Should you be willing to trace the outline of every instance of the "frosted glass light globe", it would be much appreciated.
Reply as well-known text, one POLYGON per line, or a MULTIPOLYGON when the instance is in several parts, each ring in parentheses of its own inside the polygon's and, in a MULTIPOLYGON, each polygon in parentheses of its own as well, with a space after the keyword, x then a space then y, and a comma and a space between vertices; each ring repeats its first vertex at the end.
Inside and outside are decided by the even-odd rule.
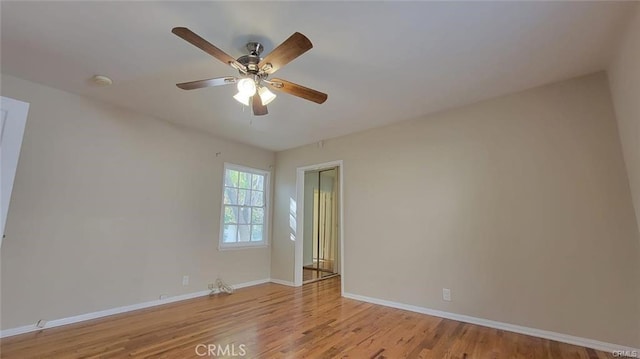
POLYGON ((240 94, 247 97, 253 96, 256 92, 256 85, 254 81, 254 80, 248 78, 244 78, 240 80, 239 80, 237 84, 237 88, 240 94))

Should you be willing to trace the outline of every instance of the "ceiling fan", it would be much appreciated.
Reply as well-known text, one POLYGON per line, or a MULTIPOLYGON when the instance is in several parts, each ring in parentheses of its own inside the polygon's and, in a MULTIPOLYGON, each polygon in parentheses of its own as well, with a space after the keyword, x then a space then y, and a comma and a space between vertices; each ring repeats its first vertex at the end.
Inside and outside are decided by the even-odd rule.
POLYGON ((268 79, 268 77, 287 64, 313 47, 309 39, 302 34, 297 32, 292 35, 264 58, 259 57, 264 49, 261 43, 255 42, 249 42, 246 46, 249 54, 235 59, 190 30, 184 27, 174 27, 171 32, 217 59, 239 71, 239 77, 230 76, 180 83, 175 86, 184 90, 188 90, 232 84, 236 84, 239 92, 233 97, 241 103, 247 106, 251 105, 253 114, 257 116, 268 114, 266 105, 270 103, 276 96, 267 87, 299 97, 320 104, 326 101, 327 94, 281 79, 268 79))

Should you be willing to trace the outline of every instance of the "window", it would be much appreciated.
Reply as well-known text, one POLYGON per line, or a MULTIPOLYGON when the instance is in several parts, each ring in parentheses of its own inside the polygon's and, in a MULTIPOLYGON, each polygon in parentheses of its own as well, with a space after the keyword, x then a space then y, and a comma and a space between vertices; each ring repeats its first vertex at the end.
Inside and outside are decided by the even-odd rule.
POLYGON ((266 246, 267 242, 269 172, 225 163, 224 170, 223 195, 221 222, 220 249, 266 246))

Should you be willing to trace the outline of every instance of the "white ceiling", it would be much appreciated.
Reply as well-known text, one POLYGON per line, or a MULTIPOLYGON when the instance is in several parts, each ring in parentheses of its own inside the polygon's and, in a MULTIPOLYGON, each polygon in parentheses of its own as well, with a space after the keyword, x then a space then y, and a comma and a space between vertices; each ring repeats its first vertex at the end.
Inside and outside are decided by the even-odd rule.
POLYGON ((598 2, 300 2, 3 2, 1 6, 1 72, 129 108, 133 110, 241 142, 273 150, 280 150, 421 116, 445 109, 604 69, 632 3, 598 2), (328 93, 328 101, 321 106, 283 93, 270 105, 268 116, 254 117, 232 98, 234 86, 185 91, 178 89, 174 83, 235 74, 233 70, 169 32, 175 26, 186 26, 236 58, 243 54, 244 44, 250 40, 261 40, 266 48, 264 55, 297 30, 311 39, 314 48, 279 71, 276 76, 328 93), (115 81, 111 87, 95 88, 86 81, 94 74, 106 74, 115 81))

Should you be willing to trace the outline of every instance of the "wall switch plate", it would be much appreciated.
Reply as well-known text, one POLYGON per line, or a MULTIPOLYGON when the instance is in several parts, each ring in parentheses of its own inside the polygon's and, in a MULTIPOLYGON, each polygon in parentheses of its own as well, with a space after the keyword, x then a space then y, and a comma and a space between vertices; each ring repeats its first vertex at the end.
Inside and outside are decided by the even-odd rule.
POLYGON ((451 301, 451 290, 447 288, 443 288, 442 293, 442 297, 444 301, 451 301))
POLYGON ((188 275, 184 275, 182 279, 182 285, 185 286, 189 284, 189 277, 188 275))

